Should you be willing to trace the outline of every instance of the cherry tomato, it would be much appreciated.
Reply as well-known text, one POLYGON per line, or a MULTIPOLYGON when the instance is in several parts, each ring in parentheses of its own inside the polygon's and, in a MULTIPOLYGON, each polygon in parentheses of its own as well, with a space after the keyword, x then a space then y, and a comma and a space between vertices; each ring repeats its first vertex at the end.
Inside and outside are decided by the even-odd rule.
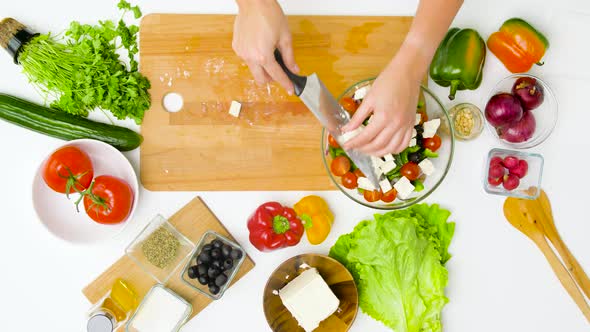
POLYGON ((44 162, 42 175, 45 182, 51 189, 57 192, 69 194, 73 193, 77 190, 82 191, 88 188, 94 175, 92 162, 87 154, 74 146, 67 146, 57 150, 44 162))
POLYGON ((365 200, 366 200, 369 202, 375 202, 381 199, 382 194, 380 190, 371 191, 365 190, 363 195, 364 195, 365 200))
POLYGON ((420 124, 424 124, 423 123, 428 121, 428 116, 426 112, 422 110, 418 111, 417 113, 421 115, 421 119, 420 124))
POLYGON ((331 170, 334 175, 338 176, 342 176, 346 173, 349 172, 351 165, 349 160, 348 157, 344 156, 338 156, 332 160, 331 166, 331 170))
POLYGON ((413 181, 417 179, 420 175, 420 169, 417 163, 409 162, 405 164, 404 164, 400 170, 400 174, 406 177, 408 180, 413 181))
POLYGON ((343 97, 340 101, 340 105, 347 111, 348 111, 351 116, 355 113, 359 106, 352 98, 348 97, 343 97))
POLYGON ((333 147, 334 148, 338 148, 340 147, 338 143, 334 137, 330 134, 328 134, 328 140, 329 146, 333 147))
POLYGON ((364 177, 365 177, 365 176, 362 171, 358 168, 353 171, 353 173, 358 177, 356 178, 364 177))
POLYGON ((434 152, 438 150, 440 148, 441 144, 441 138, 437 135, 436 135, 431 138, 427 138, 423 139, 423 147, 428 149, 434 152))
POLYGON ((91 219, 98 223, 105 224, 116 224, 125 221, 130 214, 134 199, 134 194, 130 186, 123 180, 113 176, 102 175, 95 178, 91 186, 90 193, 84 197, 84 205, 86 212, 91 219))
POLYGON ((397 190, 394 188, 391 189, 391 190, 383 194, 381 198, 381 201, 388 203, 392 202, 396 199, 397 195, 397 190))
POLYGON ((351 189, 356 189, 358 185, 357 180, 358 180, 357 176, 354 173, 350 172, 346 172, 341 178, 342 185, 346 188, 351 189))

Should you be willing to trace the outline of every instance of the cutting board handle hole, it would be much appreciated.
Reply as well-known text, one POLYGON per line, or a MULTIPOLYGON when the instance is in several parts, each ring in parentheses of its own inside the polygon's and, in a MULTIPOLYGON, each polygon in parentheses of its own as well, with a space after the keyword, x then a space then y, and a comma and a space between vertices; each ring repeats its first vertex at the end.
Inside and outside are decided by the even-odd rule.
POLYGON ((166 94, 165 94, 162 100, 162 105, 164 109, 168 112, 174 113, 178 112, 182 109, 184 104, 183 97, 178 93, 174 92, 170 92, 166 94))

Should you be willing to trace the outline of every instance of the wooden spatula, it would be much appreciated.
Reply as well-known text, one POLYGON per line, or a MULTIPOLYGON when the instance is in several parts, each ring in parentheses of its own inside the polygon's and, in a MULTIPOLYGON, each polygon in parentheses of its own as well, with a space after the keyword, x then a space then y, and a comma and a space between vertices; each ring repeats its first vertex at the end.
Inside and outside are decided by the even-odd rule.
MULTIPOLYGON (((549 208, 549 213, 541 207, 540 203, 533 204, 527 200, 509 197, 505 200, 504 207, 504 213, 508 221, 516 228, 532 240, 542 252, 548 261, 563 286, 578 306, 588 321, 590 322, 590 307, 586 301, 576 282, 547 243, 543 225, 548 223, 545 219, 552 215, 549 208)), ((546 206, 551 206, 548 204, 543 204, 546 206)))

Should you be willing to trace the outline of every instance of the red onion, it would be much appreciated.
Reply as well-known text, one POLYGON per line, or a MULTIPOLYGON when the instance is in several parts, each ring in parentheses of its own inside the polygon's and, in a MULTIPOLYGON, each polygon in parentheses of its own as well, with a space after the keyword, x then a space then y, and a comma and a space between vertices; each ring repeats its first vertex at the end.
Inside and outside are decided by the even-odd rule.
POLYGON ((535 79, 531 77, 519 77, 515 82, 512 88, 512 94, 518 98, 521 102, 524 111, 532 110, 538 107, 543 102, 544 98, 544 91, 542 85, 535 79))
POLYGON ((496 128, 509 125, 520 120, 523 115, 523 109, 519 100, 514 96, 508 93, 499 93, 501 94, 494 95, 488 102, 485 109, 485 115, 488 122, 496 128))
POLYGON ((536 127, 536 122, 534 116, 528 111, 523 113, 522 119, 505 127, 497 128, 498 135, 503 139, 509 142, 514 143, 519 143, 524 142, 530 139, 533 135, 535 131, 536 127))

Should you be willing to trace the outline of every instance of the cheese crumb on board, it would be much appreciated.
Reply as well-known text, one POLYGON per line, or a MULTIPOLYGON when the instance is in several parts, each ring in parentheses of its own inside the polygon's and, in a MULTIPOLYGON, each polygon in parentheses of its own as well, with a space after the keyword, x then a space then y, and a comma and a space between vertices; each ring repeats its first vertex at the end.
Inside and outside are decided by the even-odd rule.
POLYGON ((429 138, 433 137, 436 133, 440 125, 440 119, 437 118, 426 122, 423 125, 424 130, 423 135, 424 138, 429 138))
POLYGON ((358 187, 359 188, 365 190, 371 191, 376 190, 375 186, 373 184, 368 178, 364 177, 359 177, 357 181, 358 187))
POLYGON ((241 109, 241 105, 240 103, 236 101, 232 101, 230 106, 229 113, 231 115, 234 117, 239 117, 241 109))
POLYGON ((353 99, 356 101, 360 100, 365 98, 366 95, 370 89, 370 86, 364 86, 364 87, 357 89, 354 94, 353 99))
POLYGON ((433 164, 429 159, 425 159, 418 164, 418 165, 422 171, 425 175, 430 175, 434 173, 435 169, 433 164))
POLYGON ((409 180, 404 176, 402 176, 393 186, 396 190, 397 191, 400 198, 405 199, 409 197, 413 192, 415 188, 409 180))
POLYGON ((310 332, 317 328, 321 322, 333 314, 337 310, 340 303, 338 299, 318 272, 316 268, 312 268, 305 271, 295 278, 279 291, 279 296, 283 304, 295 318, 300 326, 307 332, 310 332))

